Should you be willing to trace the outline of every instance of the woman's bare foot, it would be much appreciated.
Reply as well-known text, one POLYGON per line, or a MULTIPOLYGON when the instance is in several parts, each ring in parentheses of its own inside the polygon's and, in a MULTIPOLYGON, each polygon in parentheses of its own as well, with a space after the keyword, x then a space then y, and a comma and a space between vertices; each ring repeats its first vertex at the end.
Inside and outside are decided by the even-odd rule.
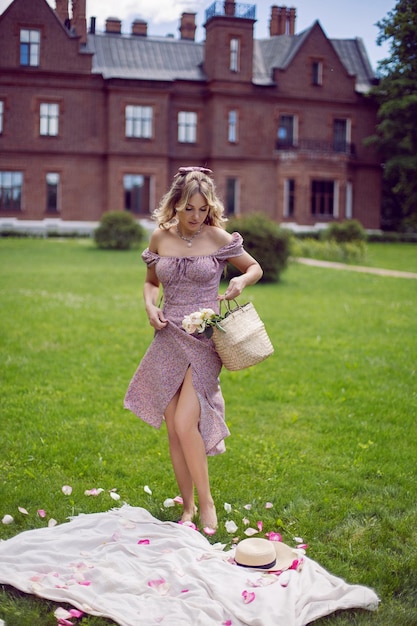
POLYGON ((187 523, 192 522, 197 513, 197 508, 195 505, 190 509, 184 509, 181 518, 181 523, 187 523))
POLYGON ((200 502, 200 518, 203 529, 209 529, 213 531, 217 531, 218 524, 215 505, 212 501, 203 506, 200 502))

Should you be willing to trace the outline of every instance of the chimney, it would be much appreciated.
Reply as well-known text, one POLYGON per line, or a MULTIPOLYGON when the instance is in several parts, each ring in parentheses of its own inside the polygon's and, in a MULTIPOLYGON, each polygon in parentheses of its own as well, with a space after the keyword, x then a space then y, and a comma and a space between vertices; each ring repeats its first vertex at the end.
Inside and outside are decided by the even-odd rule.
POLYGON ((132 32, 131 30, 132 35, 146 37, 147 35, 147 22, 143 20, 139 19, 136 19, 132 24, 132 32))
POLYGON ((275 5, 272 6, 270 22, 270 36, 282 35, 286 34, 291 35, 295 35, 295 28, 296 8, 288 8, 285 6, 280 7, 275 5))
POLYGON ((196 13, 187 13, 183 12, 181 16, 181 21, 179 31, 180 29, 180 35, 182 40, 186 40, 193 41, 195 40, 195 36, 196 26, 195 19, 196 13))
POLYGON ((68 7, 68 0, 56 0, 55 5, 56 5, 55 12, 57 16, 64 25, 69 18, 68 7))
POLYGON ((117 34, 121 34, 121 20, 118 18, 112 17, 110 17, 106 19, 105 29, 106 33, 117 34))
POLYGON ((75 32, 80 38, 80 44, 87 44, 87 33, 86 10, 86 0, 72 0, 72 15, 71 26, 75 31, 75 32))
POLYGON ((236 4, 234 0, 225 0, 224 3, 224 11, 225 15, 230 16, 234 16, 235 14, 235 4, 236 4))
MULTIPOLYGON (((290 8, 289 11, 289 32, 288 34, 293 36, 295 33, 296 8, 290 8)), ((287 14, 288 16, 288 11, 287 14)))

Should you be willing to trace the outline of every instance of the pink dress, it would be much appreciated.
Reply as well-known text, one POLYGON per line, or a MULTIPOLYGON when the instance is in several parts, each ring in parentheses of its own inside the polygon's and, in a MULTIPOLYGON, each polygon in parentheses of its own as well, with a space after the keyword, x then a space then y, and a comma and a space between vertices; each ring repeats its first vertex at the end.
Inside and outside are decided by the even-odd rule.
POLYGON ((163 313, 169 322, 164 329, 155 332, 154 338, 131 381, 125 397, 124 406, 150 425, 160 429, 164 416, 165 409, 183 382, 187 369, 191 366, 193 383, 200 405, 200 418, 199 427, 208 456, 218 454, 225 451, 224 439, 230 434, 225 422, 224 402, 219 383, 221 363, 212 341, 203 335, 188 335, 182 327, 183 317, 202 308, 211 308, 218 313, 219 305, 217 299, 220 279, 229 258, 243 255, 243 238, 237 233, 233 233, 231 242, 210 255, 202 256, 174 257, 160 256, 146 249, 141 256, 148 266, 155 266, 156 275, 163 287, 164 295, 163 313))

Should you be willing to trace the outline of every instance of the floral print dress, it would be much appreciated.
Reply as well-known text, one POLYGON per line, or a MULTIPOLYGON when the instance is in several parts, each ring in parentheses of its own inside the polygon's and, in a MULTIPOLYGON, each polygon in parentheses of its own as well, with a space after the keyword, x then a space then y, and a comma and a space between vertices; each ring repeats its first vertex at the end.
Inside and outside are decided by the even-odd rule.
POLYGON ((200 416, 199 427, 208 456, 225 452, 224 439, 230 434, 225 422, 224 402, 219 382, 221 363, 212 341, 203 335, 188 335, 181 326, 184 316, 202 308, 212 308, 215 312, 219 311, 218 293, 220 280, 228 259, 243 254, 243 240, 239 233, 233 233, 231 242, 210 255, 178 257, 160 256, 146 249, 141 256, 148 266, 155 266, 156 275, 163 287, 164 297, 163 311, 168 323, 166 327, 156 332, 154 338, 131 381, 125 397, 124 406, 150 425, 160 429, 166 407, 181 386, 188 368, 191 367, 193 384, 200 404, 200 416))

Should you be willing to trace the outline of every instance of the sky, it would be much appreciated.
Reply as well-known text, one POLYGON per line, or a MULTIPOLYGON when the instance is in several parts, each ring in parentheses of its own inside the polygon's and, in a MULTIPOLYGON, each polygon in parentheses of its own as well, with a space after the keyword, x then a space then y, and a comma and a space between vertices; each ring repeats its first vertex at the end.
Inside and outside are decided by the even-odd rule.
MULTIPOLYGON (((393 10, 397 0, 295 0, 291 2, 276 0, 247 0, 242 4, 256 4, 255 39, 261 39, 269 37, 269 22, 272 5, 295 7, 297 12, 296 23, 296 33, 303 31, 318 20, 327 36, 332 39, 349 39, 360 37, 364 43, 372 66, 375 71, 379 60, 389 57, 389 42, 377 47, 376 41, 379 31, 376 23, 387 16, 388 12, 393 10)), ((203 41, 205 37, 205 11, 212 4, 212 0, 86 0, 88 25, 92 16, 96 17, 96 30, 104 31, 106 17, 116 17, 122 20, 122 33, 130 34, 131 24, 137 18, 145 20, 148 24, 148 36, 163 36, 172 34, 177 38, 180 18, 183 12, 196 12, 196 41, 203 41)), ((12 0, 0 0, 0 13, 11 4, 12 0)), ((54 9, 56 0, 46 0, 54 9)), ((70 8, 73 0, 69 0, 70 8)))

